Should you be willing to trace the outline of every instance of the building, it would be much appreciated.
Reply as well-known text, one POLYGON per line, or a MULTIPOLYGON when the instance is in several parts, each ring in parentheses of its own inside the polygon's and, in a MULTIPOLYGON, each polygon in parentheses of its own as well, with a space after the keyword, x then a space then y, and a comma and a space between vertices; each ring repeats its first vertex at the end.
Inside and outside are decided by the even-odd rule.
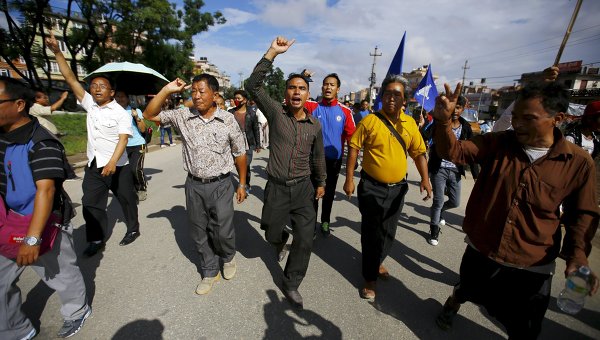
POLYGON ((224 73, 220 72, 217 66, 213 64, 208 61, 207 57, 201 57, 197 60, 194 55, 190 55, 190 59, 194 62, 193 74, 196 75, 204 73, 212 75, 216 77, 219 83, 219 88, 229 88, 231 85, 230 80, 230 76, 224 73))
MULTIPOLYGON (((403 71, 402 76, 407 79, 410 87, 413 92, 416 89, 423 78, 426 75, 429 65, 423 65, 423 66, 412 70, 411 72, 404 72, 403 71)), ((432 74, 434 82, 438 79, 438 75, 432 74)))

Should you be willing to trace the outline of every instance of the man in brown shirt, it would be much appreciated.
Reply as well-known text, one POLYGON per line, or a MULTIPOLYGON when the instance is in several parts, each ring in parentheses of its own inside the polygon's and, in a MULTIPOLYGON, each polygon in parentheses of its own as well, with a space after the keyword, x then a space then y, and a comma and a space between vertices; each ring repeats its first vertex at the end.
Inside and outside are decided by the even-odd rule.
MULTIPOLYGON (((287 51, 294 42, 277 36, 264 56, 258 63, 248 80, 247 89, 255 100, 259 109, 264 113, 269 123, 270 155, 267 167, 268 179, 264 194, 264 203, 261 220, 261 229, 266 230, 266 239, 276 247, 280 255, 290 234, 283 228, 291 221, 293 239, 289 256, 284 270, 283 285, 283 293, 296 308, 303 308, 303 300, 297 289, 306 274, 311 253, 316 213, 313 207, 313 200, 321 198, 324 194, 326 174, 322 132, 320 122, 308 113, 304 106, 309 94, 309 84, 301 74, 293 74, 286 80, 285 106, 270 97, 262 83, 276 56, 287 51), (316 192, 309 178, 312 174, 316 184, 316 192)), ((282 261, 284 256, 279 256, 282 261)))
MULTIPOLYGON (((477 162, 482 167, 467 205, 463 226, 468 244, 460 268, 460 280, 436 321, 441 328, 449 329, 461 303, 468 301, 482 305, 504 325, 510 338, 537 338, 549 301, 551 281, 555 268, 555 259, 560 255, 567 261, 566 276, 582 265, 588 265, 587 256, 591 249, 591 242, 598 225, 598 208, 596 203, 594 165, 588 154, 565 139, 556 125, 562 120, 568 107, 568 97, 563 88, 556 84, 530 85, 522 89, 515 103, 512 121, 514 130, 476 136, 466 141, 457 141, 450 128, 450 117, 461 89, 460 83, 453 94, 446 83, 446 95, 438 97, 433 115, 438 125, 434 135, 437 151, 440 156, 458 164, 477 162), (565 225, 566 232, 561 250, 561 222, 565 225), (565 209, 561 218, 560 211, 561 203, 565 209)), ((594 283, 591 295, 598 289, 598 280, 592 272, 594 283)))

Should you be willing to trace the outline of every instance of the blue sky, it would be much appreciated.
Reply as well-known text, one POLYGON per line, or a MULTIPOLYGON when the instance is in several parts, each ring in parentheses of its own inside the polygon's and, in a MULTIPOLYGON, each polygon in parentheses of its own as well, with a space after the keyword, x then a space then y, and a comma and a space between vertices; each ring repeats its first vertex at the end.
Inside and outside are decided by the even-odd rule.
MULTIPOLYGON (((202 10, 210 12, 220 10, 228 20, 226 24, 213 27, 194 38, 196 57, 206 57, 231 77, 233 84, 239 84, 240 76, 247 78, 254 66, 277 35, 296 39, 295 45, 286 53, 278 57, 275 62, 286 74, 308 68, 316 72, 313 78, 319 83, 327 73, 337 72, 342 80, 342 94, 368 87, 374 48, 378 46, 381 57, 377 58, 377 81, 381 82, 400 41, 403 31, 407 32, 403 72, 431 63, 434 74, 439 77, 436 84, 440 89, 445 81, 454 84, 462 78, 464 59, 470 60, 466 80, 478 83, 480 78, 485 77, 489 86, 496 88, 512 84, 522 73, 541 70, 552 64, 575 6, 576 0, 419 0, 380 0, 376 1, 354 0, 253 0, 245 1, 223 0, 206 0, 202 10)), ((583 60, 584 64, 593 63, 600 67, 600 0, 585 0, 583 4, 561 61, 583 60)))
MULTIPOLYGON (((246 77, 277 34, 296 39, 296 44, 285 54, 278 57, 274 63, 286 73, 300 71, 305 68, 317 71, 313 79, 319 82, 326 73, 335 72, 340 75, 342 82, 341 94, 367 87, 373 58, 369 56, 377 45, 382 56, 377 59, 376 73, 378 82, 382 80, 401 39, 403 32, 407 32, 403 72, 431 63, 435 75, 439 76, 438 87, 444 82, 456 83, 462 76, 465 59, 469 59, 468 79, 486 77, 489 85, 495 87, 513 83, 521 73, 540 70, 552 64, 575 6, 576 0, 456 0, 452 1, 440 0, 381 0, 374 2, 359 0, 326 1, 322 0, 252 0, 248 1, 208 0, 203 10, 210 11, 220 10, 228 20, 226 24, 215 27, 195 37, 196 57, 204 56, 232 77, 232 82, 239 84, 240 72, 246 77)), ((561 61, 581 60, 585 63, 600 62, 600 1, 586 0, 583 4, 561 61)))

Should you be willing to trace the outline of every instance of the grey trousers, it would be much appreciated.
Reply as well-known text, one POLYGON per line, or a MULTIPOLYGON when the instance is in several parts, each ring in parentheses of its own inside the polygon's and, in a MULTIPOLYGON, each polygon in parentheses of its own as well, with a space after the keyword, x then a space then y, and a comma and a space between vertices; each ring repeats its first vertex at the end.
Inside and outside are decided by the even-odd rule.
POLYGON ((193 179, 188 176, 185 184, 186 208, 190 225, 189 230, 190 236, 200 256, 201 277, 214 277, 219 273, 220 267, 219 258, 222 258, 224 263, 230 262, 235 255, 235 233, 233 223, 234 212, 233 203, 234 190, 231 176, 211 183, 203 183, 193 179))
MULTIPOLYGON (((35 263, 30 266, 47 285, 58 293, 62 304, 61 313, 65 320, 75 320, 81 318, 89 309, 87 302, 85 284, 80 270, 77 264, 77 257, 73 246, 72 235, 72 225, 68 229, 58 233, 53 249, 37 259, 35 263)), ((33 326, 21 309, 21 291, 16 284, 20 276, 27 267, 19 267, 14 260, 8 259, 0 255, 0 339, 20 339, 30 332, 33 326)))
POLYGON ((438 226, 443 214, 446 210, 458 207, 460 203, 461 187, 461 176, 458 172, 445 168, 440 168, 438 172, 430 174, 430 177, 433 189, 433 200, 430 212, 430 225, 438 226), (447 188, 448 200, 444 202, 444 194, 447 188))

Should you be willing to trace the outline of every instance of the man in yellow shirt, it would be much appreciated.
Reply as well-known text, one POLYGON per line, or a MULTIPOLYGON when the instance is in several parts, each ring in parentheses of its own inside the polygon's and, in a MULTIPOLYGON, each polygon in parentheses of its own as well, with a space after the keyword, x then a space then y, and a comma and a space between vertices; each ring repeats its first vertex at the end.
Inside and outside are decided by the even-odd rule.
POLYGON ((382 112, 368 115, 360 121, 355 132, 350 140, 346 179, 344 190, 349 197, 354 191, 353 174, 359 150, 363 149, 363 159, 361 177, 358 187, 359 209, 362 215, 361 230, 362 260, 362 273, 365 283, 360 292, 361 298, 374 299, 377 277, 388 278, 389 274, 382 264, 394 241, 398 219, 408 186, 406 180, 408 155, 414 160, 421 178, 420 192, 426 191, 425 201, 431 197, 432 190, 428 175, 425 144, 414 119, 404 113, 405 95, 409 90, 407 80, 400 75, 387 75, 382 84, 382 112))

